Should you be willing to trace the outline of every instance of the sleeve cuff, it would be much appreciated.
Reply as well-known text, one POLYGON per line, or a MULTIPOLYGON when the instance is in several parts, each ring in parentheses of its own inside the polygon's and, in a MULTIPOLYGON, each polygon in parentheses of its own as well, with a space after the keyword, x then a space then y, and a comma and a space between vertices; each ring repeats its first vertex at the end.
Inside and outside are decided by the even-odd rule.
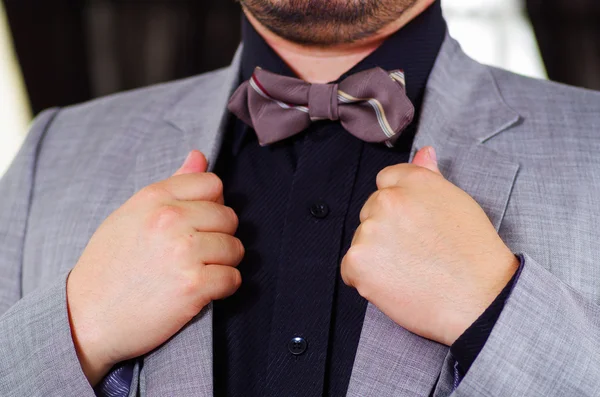
POLYGON ((493 328, 500 316, 507 300, 510 294, 518 280, 524 265, 524 258, 519 255, 520 266, 506 286, 492 303, 486 310, 455 342, 451 347, 450 352, 456 362, 455 369, 455 378, 460 379, 464 377, 479 354, 485 345, 491 333, 493 328))
POLYGON ((66 294, 66 281, 68 274, 64 274, 49 287, 32 292, 23 298, 0 318, 0 396, 23 396, 28 395, 93 397, 94 393, 81 368, 72 338, 68 316, 66 294))
POLYGON ((136 362, 133 360, 117 364, 111 371, 94 389, 97 397, 129 397, 134 375, 136 362))
MULTIPOLYGON (((543 265, 524 253, 524 267, 487 342, 468 372, 453 393, 452 397, 489 396, 527 396, 531 395, 551 397, 576 396, 597 396, 600 389, 600 345, 600 307, 597 296, 585 293, 564 281, 548 269, 551 264, 543 265)), ((580 263, 562 263, 567 269, 576 268, 582 270, 587 263, 594 264, 593 258, 582 258, 580 263)))

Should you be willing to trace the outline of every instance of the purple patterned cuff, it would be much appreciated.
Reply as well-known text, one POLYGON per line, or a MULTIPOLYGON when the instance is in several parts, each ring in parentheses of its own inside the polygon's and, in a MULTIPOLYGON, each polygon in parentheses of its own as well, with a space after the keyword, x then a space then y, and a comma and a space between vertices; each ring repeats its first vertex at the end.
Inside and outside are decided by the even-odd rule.
POLYGON ((111 371, 95 388, 95 392, 98 397, 128 397, 133 376, 133 370, 135 365, 135 361, 126 361, 128 362, 121 363, 115 366, 111 371))

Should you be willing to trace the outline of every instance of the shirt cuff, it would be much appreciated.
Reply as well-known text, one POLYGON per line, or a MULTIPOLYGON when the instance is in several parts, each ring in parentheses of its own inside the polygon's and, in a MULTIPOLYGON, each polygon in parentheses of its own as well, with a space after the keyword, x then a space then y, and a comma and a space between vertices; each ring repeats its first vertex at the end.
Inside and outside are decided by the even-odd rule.
POLYGON ((133 377, 133 370, 135 365, 135 361, 128 361, 117 365, 111 371, 94 389, 97 397, 126 397, 130 394, 130 389, 133 377))
POLYGON ((455 342, 449 349, 455 361, 455 371, 458 379, 462 379, 466 374, 473 363, 485 345, 498 319, 513 288, 518 281, 520 275, 524 264, 524 257, 518 256, 520 263, 519 267, 512 278, 498 296, 486 310, 455 342))

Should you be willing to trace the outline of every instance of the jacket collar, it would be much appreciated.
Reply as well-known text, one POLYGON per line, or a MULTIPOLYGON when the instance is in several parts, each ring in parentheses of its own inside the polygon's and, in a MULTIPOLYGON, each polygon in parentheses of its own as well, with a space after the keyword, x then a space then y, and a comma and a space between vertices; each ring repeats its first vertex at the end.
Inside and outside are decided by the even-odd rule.
MULTIPOLYGON (((447 35, 426 86, 415 148, 435 143, 444 139, 442 130, 434 131, 432 127, 443 126, 443 132, 467 137, 483 143, 513 126, 520 120, 520 114, 506 103, 500 91, 491 69, 476 62, 465 55, 457 42, 447 35)), ((240 83, 240 70, 243 47, 240 46, 230 67, 218 71, 205 76, 195 84, 165 112, 164 120, 182 131, 188 142, 212 148, 206 155, 216 160, 222 138, 231 116, 226 109, 229 98, 240 83), (203 142, 194 142, 194 138, 201 135, 203 142)))
POLYGON ((505 102, 491 68, 480 64, 468 57, 462 50, 455 40, 447 36, 429 79, 426 90, 421 118, 421 123, 415 147, 421 147, 445 139, 444 135, 455 134, 483 143, 516 124, 520 119, 520 115, 505 102))

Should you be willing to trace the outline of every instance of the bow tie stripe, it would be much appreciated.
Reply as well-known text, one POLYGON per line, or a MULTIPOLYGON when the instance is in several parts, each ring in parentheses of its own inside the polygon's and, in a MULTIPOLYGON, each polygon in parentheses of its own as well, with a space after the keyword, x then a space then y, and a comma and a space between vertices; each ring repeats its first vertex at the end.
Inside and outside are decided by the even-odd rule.
POLYGON ((233 95, 229 103, 229 110, 245 123, 254 129, 261 145, 267 145, 290 137, 308 128, 312 122, 319 120, 339 120, 347 131, 364 141, 384 143, 391 147, 405 128, 411 123, 414 116, 414 107, 406 95, 404 72, 397 70, 388 73, 379 67, 352 75, 337 84, 311 84, 298 79, 278 75, 257 67, 251 78, 240 86, 233 95))
POLYGON ((405 75, 403 71, 399 70, 395 70, 390 73, 390 77, 401 84, 404 88, 406 84, 405 79, 405 75))
POLYGON ((308 107, 304 106, 287 104, 276 99, 271 96, 262 86, 254 74, 249 81, 250 86, 260 95, 265 98, 274 102, 282 108, 285 109, 295 109, 301 111, 305 113, 309 113, 308 107))
POLYGON ((389 123, 386 117, 384 109, 382 105, 377 99, 373 98, 356 98, 338 89, 338 97, 341 102, 349 104, 356 103, 366 103, 370 105, 374 110, 376 114, 377 118, 379 124, 381 129, 388 138, 394 137, 395 133, 389 123))

